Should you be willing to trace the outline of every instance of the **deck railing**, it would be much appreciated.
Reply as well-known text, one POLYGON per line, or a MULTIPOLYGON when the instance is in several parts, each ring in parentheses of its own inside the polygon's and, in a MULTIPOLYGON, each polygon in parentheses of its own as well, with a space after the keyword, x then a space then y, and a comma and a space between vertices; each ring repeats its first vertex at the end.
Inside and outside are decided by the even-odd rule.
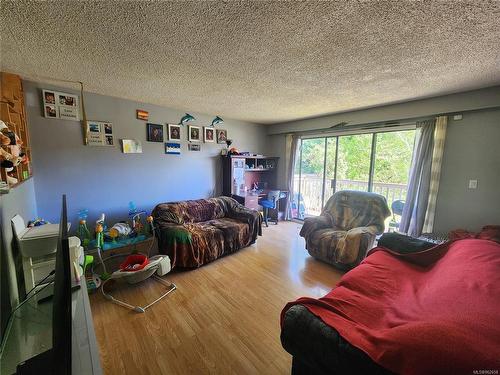
MULTIPOLYGON (((302 198, 305 211, 305 216, 314 215, 320 215, 322 207, 322 200, 321 198, 323 186, 323 180, 322 176, 312 175, 301 175, 300 193, 302 198)), ((407 185, 403 184, 385 183, 373 182, 372 191, 382 195, 386 198, 389 208, 394 200, 405 200, 407 192, 407 185)), ((355 190, 368 191, 368 181, 346 180, 336 180, 336 191, 345 190, 355 190)), ((331 186, 330 180, 326 180, 324 202, 326 203, 333 193, 331 186)), ((299 175, 295 175, 294 184, 294 191, 297 195, 299 191, 299 175)))

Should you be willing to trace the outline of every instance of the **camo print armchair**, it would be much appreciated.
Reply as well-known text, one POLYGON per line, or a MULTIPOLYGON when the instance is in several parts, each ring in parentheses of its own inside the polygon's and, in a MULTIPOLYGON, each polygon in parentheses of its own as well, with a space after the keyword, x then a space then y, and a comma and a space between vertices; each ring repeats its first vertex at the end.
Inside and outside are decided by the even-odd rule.
POLYGON ((152 213, 158 228, 157 233, 160 253, 169 255, 173 267, 192 268, 197 268, 222 256, 229 254, 254 243, 261 232, 262 217, 259 212, 245 207, 232 198, 226 197, 164 203, 157 205, 152 213))
POLYGON ((346 190, 337 192, 328 200, 321 215, 317 217, 306 218, 299 234, 306 239, 306 248, 311 256, 345 270, 355 267, 363 260, 367 252, 373 245, 376 235, 384 232, 384 220, 391 215, 385 198, 379 194, 357 191, 350 191, 346 190))

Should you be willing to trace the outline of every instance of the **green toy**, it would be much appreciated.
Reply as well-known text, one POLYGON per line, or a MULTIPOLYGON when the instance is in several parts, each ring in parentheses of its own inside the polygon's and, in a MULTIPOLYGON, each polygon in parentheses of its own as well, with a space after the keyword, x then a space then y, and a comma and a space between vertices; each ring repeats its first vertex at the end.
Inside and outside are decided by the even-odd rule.
POLYGON ((91 239, 90 231, 88 229, 86 224, 86 220, 88 212, 88 210, 84 209, 79 211, 79 226, 77 230, 77 235, 81 242, 84 248, 88 248, 89 243, 91 239))

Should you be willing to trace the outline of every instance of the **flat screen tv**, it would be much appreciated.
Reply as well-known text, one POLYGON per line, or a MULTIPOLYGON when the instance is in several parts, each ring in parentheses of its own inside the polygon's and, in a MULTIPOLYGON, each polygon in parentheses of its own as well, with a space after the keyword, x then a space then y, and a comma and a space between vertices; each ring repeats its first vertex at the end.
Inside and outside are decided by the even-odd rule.
POLYGON ((64 194, 62 200, 62 205, 59 229, 59 235, 56 256, 55 276, 53 292, 52 335, 52 348, 18 365, 17 370, 17 374, 43 374, 66 375, 71 374, 72 362, 71 358, 72 350, 72 288, 67 216, 66 197, 64 194))

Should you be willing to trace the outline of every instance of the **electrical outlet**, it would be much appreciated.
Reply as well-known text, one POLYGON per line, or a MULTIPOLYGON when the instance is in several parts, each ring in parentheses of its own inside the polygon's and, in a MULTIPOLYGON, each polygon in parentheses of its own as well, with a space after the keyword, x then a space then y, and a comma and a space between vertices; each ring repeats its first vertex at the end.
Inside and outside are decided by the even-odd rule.
POLYGON ((478 184, 478 180, 469 180, 469 189, 477 189, 478 184))

